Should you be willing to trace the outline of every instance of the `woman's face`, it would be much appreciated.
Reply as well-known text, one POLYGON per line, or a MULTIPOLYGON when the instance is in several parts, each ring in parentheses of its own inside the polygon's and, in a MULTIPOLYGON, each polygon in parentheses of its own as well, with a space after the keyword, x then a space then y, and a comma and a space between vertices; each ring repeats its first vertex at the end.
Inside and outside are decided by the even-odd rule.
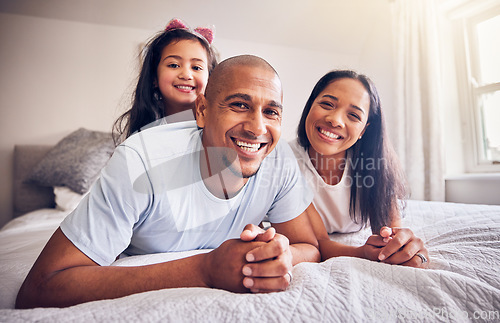
POLYGON ((356 143, 356 142, 364 132, 367 126, 370 104, 370 100, 369 95, 362 83, 358 80, 347 78, 343 78, 334 81, 327 86, 316 98, 313 103, 306 119, 305 126, 306 133, 311 146, 309 149, 311 153, 317 152, 322 155, 345 158, 346 150, 356 143))
POLYGON ((207 60, 207 53, 204 47, 197 40, 181 40, 167 45, 163 50, 159 64, 157 68, 157 76, 156 85, 159 89, 162 95, 166 110, 166 116, 189 109, 194 107, 194 103, 197 97, 200 93, 204 93, 209 74, 207 60))

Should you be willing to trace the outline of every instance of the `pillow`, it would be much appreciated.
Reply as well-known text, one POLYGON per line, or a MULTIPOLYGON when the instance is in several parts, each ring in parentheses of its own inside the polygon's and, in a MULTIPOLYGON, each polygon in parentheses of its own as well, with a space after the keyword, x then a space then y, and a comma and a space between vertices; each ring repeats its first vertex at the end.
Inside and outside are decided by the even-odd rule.
POLYGON ((71 211, 75 209, 86 194, 80 194, 75 192, 69 188, 65 186, 54 186, 53 190, 55 197, 56 208, 62 211, 71 211))
POLYGON ((37 184, 43 186, 66 186, 75 192, 81 194, 87 192, 92 184, 97 178, 101 170, 105 165, 109 159, 115 147, 110 133, 104 132, 92 131, 81 128, 70 134, 57 143, 55 147, 49 151, 45 157, 34 167, 27 179, 28 182, 37 184))

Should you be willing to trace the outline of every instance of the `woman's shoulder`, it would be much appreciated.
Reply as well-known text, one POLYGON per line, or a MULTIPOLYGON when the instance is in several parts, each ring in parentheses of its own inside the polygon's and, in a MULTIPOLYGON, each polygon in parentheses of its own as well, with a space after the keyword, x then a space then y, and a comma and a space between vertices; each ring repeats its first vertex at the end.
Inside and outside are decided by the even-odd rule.
POLYGON ((294 139, 288 141, 289 146, 293 149, 291 150, 295 150, 300 148, 300 149, 304 150, 304 148, 300 146, 299 141, 298 143, 298 138, 294 138, 294 139))

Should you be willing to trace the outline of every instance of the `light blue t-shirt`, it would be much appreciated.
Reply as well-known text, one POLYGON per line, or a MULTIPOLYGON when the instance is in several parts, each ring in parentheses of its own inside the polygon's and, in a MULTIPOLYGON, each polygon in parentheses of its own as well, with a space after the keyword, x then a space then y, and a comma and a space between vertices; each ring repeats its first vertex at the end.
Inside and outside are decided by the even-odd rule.
POLYGON ((194 121, 190 121, 153 127, 130 137, 118 147, 89 193, 75 210, 61 224, 62 231, 75 246, 100 265, 110 265, 122 252, 131 255, 216 248, 227 239, 238 238, 247 223, 259 224, 266 215, 271 223, 281 223, 291 220, 301 214, 312 201, 313 196, 302 176, 293 153, 287 143, 280 140, 275 148, 263 161, 257 173, 251 177, 237 195, 227 200, 216 197, 206 187, 201 177, 199 159, 203 148, 201 142, 202 130, 198 130, 194 121))

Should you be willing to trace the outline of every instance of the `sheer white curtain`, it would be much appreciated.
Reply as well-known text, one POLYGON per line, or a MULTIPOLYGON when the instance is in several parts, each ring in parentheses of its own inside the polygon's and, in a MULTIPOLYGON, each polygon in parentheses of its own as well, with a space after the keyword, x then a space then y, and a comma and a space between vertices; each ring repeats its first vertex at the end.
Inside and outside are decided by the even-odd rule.
POLYGON ((440 62, 438 29, 439 25, 435 2, 431 0, 392 0, 391 7, 393 18, 393 29, 395 48, 395 59, 396 85, 395 89, 396 101, 394 124, 390 124, 391 132, 395 134, 395 147, 407 176, 411 191, 411 199, 444 201, 444 170, 440 114, 441 105, 440 92, 440 62))

